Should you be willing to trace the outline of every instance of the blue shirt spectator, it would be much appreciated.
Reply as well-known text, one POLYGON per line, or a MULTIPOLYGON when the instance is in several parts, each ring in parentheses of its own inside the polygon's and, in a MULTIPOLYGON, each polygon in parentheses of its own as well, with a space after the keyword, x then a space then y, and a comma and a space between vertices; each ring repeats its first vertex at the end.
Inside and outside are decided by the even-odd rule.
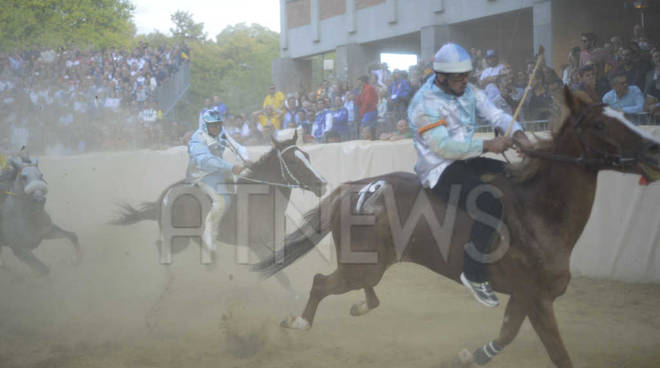
POLYGON ((322 138, 326 130, 326 116, 329 111, 327 108, 324 108, 318 112, 315 118, 312 128, 312 135, 317 141, 321 141, 322 138))
POLYGON ((643 112, 644 102, 644 95, 636 85, 628 86, 625 75, 619 74, 612 78, 611 82, 613 89, 606 93, 603 97, 602 101, 613 109, 627 113, 639 113, 643 112))
POLYGON ((217 111, 219 112, 220 116, 224 119, 230 118, 229 117, 228 109, 226 105, 226 104, 223 103, 219 97, 220 96, 214 96, 213 99, 213 108, 217 111))
POLYGON ((397 72, 398 79, 392 84, 391 89, 391 101, 395 103, 399 103, 399 102, 407 104, 410 98, 411 87, 409 81, 405 77, 404 72, 397 72))
POLYGON ((346 139, 348 134, 349 128, 348 121, 348 111, 343 105, 341 97, 335 95, 334 101, 334 105, 332 109, 327 113, 332 114, 331 127, 326 127, 328 131, 332 131, 337 132, 342 140, 346 139))

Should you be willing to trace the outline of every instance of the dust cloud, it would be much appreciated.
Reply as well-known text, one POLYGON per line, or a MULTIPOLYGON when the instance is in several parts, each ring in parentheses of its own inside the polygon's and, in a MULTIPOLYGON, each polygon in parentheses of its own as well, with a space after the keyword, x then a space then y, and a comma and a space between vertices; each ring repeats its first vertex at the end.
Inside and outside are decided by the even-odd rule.
MULTIPOLYGON (((2 257, 7 268, 0 271, 0 367, 83 367, 87 368, 130 367, 446 367, 462 348, 475 349, 497 336, 505 308, 486 309, 475 303, 462 287, 412 263, 395 265, 376 288, 382 305, 361 318, 348 315, 352 304, 364 300, 361 291, 326 298, 320 305, 314 327, 308 331, 281 330, 279 321, 303 310, 314 273, 331 273, 334 260, 323 251, 314 251, 286 269, 298 296, 294 298, 273 279, 262 281, 243 264, 236 264, 236 248, 227 245, 219 248, 216 266, 200 265, 199 247, 193 243, 168 266, 160 264, 156 247, 157 225, 150 221, 126 227, 107 226, 119 201, 137 202, 155 199, 166 186, 182 177, 187 159, 183 146, 165 151, 137 151, 42 158, 40 165, 50 185, 47 208, 55 223, 78 234, 85 254, 81 265, 72 266, 73 250, 64 240, 45 241, 34 253, 52 269, 47 277, 37 278, 4 247, 2 257)), ((577 367, 656 367, 660 354, 657 348, 660 337, 660 291, 657 286, 576 279, 555 305, 564 340, 577 367)), ((552 365, 532 327, 526 322, 515 342, 491 363, 492 367, 548 367, 552 365)), ((328 237, 320 247, 327 250, 330 245, 328 237)))

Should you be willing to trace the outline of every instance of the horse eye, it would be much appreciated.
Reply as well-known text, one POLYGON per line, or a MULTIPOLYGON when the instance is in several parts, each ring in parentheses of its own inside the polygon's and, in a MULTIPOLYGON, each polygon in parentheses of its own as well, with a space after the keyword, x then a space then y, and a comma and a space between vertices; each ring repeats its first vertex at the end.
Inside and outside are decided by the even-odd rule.
POLYGON ((604 130, 606 126, 606 124, 604 122, 600 121, 598 122, 597 122, 595 126, 597 128, 595 129, 604 130))

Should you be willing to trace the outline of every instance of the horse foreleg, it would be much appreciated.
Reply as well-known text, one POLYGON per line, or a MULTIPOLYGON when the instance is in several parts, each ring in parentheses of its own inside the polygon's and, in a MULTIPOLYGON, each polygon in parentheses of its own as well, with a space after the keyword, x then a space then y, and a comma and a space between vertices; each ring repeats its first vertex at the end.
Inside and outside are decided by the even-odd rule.
POLYGON ((553 301, 549 300, 538 300, 530 309, 528 314, 532 325, 542 342, 551 359, 556 366, 562 368, 572 368, 573 366, 567 351, 561 338, 554 312, 553 301))
POLYGON ((527 301, 514 295, 510 297, 507 304, 505 313, 499 336, 495 339, 477 350, 472 354, 467 351, 461 352, 461 356, 472 356, 471 360, 478 365, 485 365, 511 343, 518 333, 525 318, 526 318, 529 305, 527 301))
POLYGON ((67 239, 71 243, 75 250, 75 257, 74 264, 77 265, 81 263, 82 257, 82 250, 78 241, 78 237, 75 233, 64 230, 58 226, 54 224, 52 224, 50 229, 43 238, 46 239, 67 239))
POLYGON ((365 314, 379 306, 380 302, 372 286, 364 288, 365 296, 365 301, 352 305, 350 313, 353 316, 360 316, 365 314))
POLYGON ((29 250, 23 248, 11 247, 12 250, 16 257, 22 261, 30 267, 35 274, 39 277, 47 275, 50 271, 48 266, 47 266, 42 262, 29 250))

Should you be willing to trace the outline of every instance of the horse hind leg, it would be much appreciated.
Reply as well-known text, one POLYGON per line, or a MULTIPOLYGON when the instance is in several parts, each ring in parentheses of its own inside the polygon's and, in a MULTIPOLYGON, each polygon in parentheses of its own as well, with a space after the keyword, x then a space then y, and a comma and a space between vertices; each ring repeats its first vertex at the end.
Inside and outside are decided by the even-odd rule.
POLYGON ((44 236, 44 239, 67 239, 72 245, 74 247, 75 253, 74 265, 78 265, 81 263, 83 255, 82 250, 80 246, 77 234, 64 230, 58 226, 52 223, 50 231, 44 236))
POLYGON ((380 302, 372 286, 364 288, 365 297, 365 301, 360 302, 355 304, 351 307, 350 314, 353 316, 360 316, 365 314, 379 306, 380 302))

